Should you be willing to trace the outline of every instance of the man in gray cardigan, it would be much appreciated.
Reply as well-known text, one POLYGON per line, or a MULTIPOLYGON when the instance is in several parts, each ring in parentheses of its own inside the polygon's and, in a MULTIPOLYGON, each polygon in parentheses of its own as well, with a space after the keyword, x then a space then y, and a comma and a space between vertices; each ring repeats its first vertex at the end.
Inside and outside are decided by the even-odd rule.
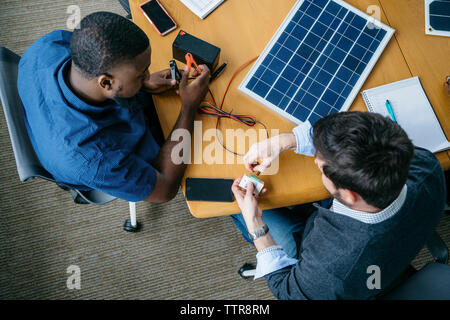
POLYGON ((231 216, 247 240, 253 242, 257 250, 257 266, 255 278, 265 277, 271 291, 278 299, 369 299, 386 289, 406 268, 423 247, 439 222, 445 204, 445 180, 440 163, 430 151, 415 147, 398 124, 377 114, 360 112, 347 112, 330 115, 316 122, 312 128, 307 121, 290 132, 261 142, 252 146, 244 159, 247 168, 251 171, 264 171, 281 152, 291 149, 300 154, 315 156, 315 162, 322 174, 322 182, 333 198, 330 208, 317 206, 312 214, 297 213, 285 208, 261 212, 258 206, 258 199, 252 195, 253 185, 245 191, 238 187, 240 179, 236 180, 232 189, 243 214, 231 216))

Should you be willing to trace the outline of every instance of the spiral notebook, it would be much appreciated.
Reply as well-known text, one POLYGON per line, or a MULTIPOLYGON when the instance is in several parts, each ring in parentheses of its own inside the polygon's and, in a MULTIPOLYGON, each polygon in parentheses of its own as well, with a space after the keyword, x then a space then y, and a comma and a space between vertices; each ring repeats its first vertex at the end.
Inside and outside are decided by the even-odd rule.
POLYGON ((203 19, 219 6, 221 3, 225 1, 226 0, 180 0, 181 2, 200 18, 203 19))
POLYGON ((434 153, 450 149, 450 143, 447 139, 427 97, 418 77, 414 77, 408 79, 366 90, 361 93, 365 103, 369 111, 379 113, 387 117, 390 117, 386 107, 386 99, 390 102, 396 119, 399 125, 405 130, 409 137, 415 145, 429 150, 434 153))

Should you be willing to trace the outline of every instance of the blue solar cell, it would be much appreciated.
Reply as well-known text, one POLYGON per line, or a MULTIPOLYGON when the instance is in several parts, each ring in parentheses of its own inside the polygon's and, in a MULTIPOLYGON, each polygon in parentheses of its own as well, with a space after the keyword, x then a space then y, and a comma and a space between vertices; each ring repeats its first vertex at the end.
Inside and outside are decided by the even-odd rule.
POLYGON ((297 107, 298 106, 298 102, 294 101, 291 101, 291 102, 285 110, 287 113, 292 114, 297 107))
POLYGON ((300 89, 297 93, 293 99, 295 101, 298 103, 300 102, 306 93, 306 91, 302 89, 300 89))
POLYGON ((294 37, 290 36, 285 40, 284 46, 294 52, 296 51, 300 43, 300 41, 294 37))
POLYGON ((338 68, 340 66, 337 63, 329 59, 325 62, 325 63, 323 68, 329 72, 329 73, 334 74, 338 68))
POLYGON ((300 8, 299 7, 299 11, 300 11, 304 12, 311 3, 309 0, 305 0, 302 4, 300 8))
POLYGON ((312 17, 316 18, 317 17, 318 17, 321 11, 321 8, 317 7, 316 5, 312 4, 306 9, 306 13, 312 17))
POLYGON ((289 50, 284 47, 282 47, 279 51, 277 56, 281 61, 285 62, 285 63, 289 61, 293 53, 293 52, 289 50))
POLYGON ((346 55, 346 53, 340 49, 336 47, 333 51, 329 57, 338 63, 342 63, 346 55))
POLYGON ((317 105, 315 109, 314 108, 314 112, 323 117, 327 115, 330 109, 330 105, 322 101, 320 101, 317 105))
POLYGON ((307 90, 308 90, 313 81, 312 78, 308 77, 307 77, 304 82, 302 86, 302 89, 307 90))
POLYGON ((308 31, 304 27, 297 25, 290 34, 292 36, 299 40, 303 40, 306 35, 307 35, 308 31))
POLYGON ((347 85, 346 86, 342 93, 343 96, 348 96, 351 92, 353 88, 353 86, 347 85))
POLYGON ((330 90, 327 90, 324 95, 323 94, 322 100, 329 104, 331 106, 333 106, 336 102, 338 98, 338 95, 330 90))
POLYGON ((341 22, 341 20, 337 18, 335 18, 329 26, 331 28, 329 29, 336 30, 339 25, 341 22))
POLYGON ((319 37, 311 33, 305 38, 304 43, 305 43, 309 45, 314 48, 315 48, 318 43, 319 43, 320 39, 319 37))
POLYGON ((342 35, 338 33, 335 33, 335 34, 332 38, 330 42, 331 44, 336 45, 337 45, 340 40, 342 37, 342 35))
POLYGON ((302 45, 298 50, 298 54, 302 57, 306 59, 308 59, 311 54, 313 50, 313 48, 307 45, 302 45))
POLYGON ((330 84, 329 88, 336 92, 336 93, 341 94, 343 90, 345 87, 345 83, 338 79, 339 78, 334 78, 332 82, 330 84))
POLYGON ((356 14, 350 11, 346 16, 344 19, 344 21, 350 24, 353 20, 356 15, 354 15, 356 14))
POLYGON ((316 50, 313 50, 309 58, 309 60, 315 62, 318 57, 320 54, 320 52, 316 50))
POLYGON ((322 55, 318 60, 316 64, 319 67, 323 67, 323 66, 325 63, 327 59, 328 58, 324 55, 322 55))
POLYGON ((270 64, 274 57, 274 56, 269 53, 268 55, 267 53, 267 55, 263 61, 261 65, 263 66, 267 66, 266 67, 270 64))
POLYGON ((304 14, 304 12, 300 10, 299 11, 298 10, 294 16, 291 21, 298 22, 300 19, 304 14))
POLYGON ((286 96, 290 97, 291 98, 293 97, 295 93, 298 89, 298 86, 294 84, 292 84, 288 90, 286 94, 286 96))
POLYGON ((311 31, 317 35, 321 37, 323 37, 328 27, 325 25, 319 22, 316 22, 316 23, 312 29, 311 31))
POLYGON ((377 40, 382 41, 382 40, 386 34, 388 32, 384 31, 386 30, 380 29, 376 37, 377 40))
POLYGON ((359 79, 359 75, 357 74, 353 74, 349 81, 347 82, 351 85, 354 86, 358 80, 359 79))
POLYGON ((288 64, 282 74, 282 78, 283 77, 289 80, 289 81, 293 81, 297 75, 298 73, 298 71, 297 71, 290 66, 288 64))
POLYGON ((323 70, 321 70, 317 76, 316 79, 318 82, 326 86, 329 82, 331 80, 332 76, 331 74, 323 70))
POLYGON ((308 92, 317 97, 320 97, 323 92, 324 92, 325 88, 325 86, 315 81, 314 81, 308 91, 308 92))
POLYGON ((379 30, 374 24, 368 24, 364 29, 364 33, 374 38, 375 38, 378 33, 378 29, 379 30))
POLYGON ((295 110, 293 114, 293 116, 300 120, 301 121, 305 121, 309 115, 310 114, 310 110, 309 110, 303 106, 302 105, 298 105, 298 106, 295 110))
POLYGON ((350 54, 359 59, 362 59, 364 56, 367 50, 364 48, 357 44, 355 44, 350 53, 350 54))
POLYGON ((289 34, 287 32, 283 32, 277 40, 277 43, 281 45, 283 45, 289 34))
POLYGON ((318 115, 313 112, 309 117, 308 120, 312 126, 313 124, 314 126, 315 122, 316 122, 322 117, 318 115))
POLYGON ((276 42, 270 51, 270 55, 271 53, 272 55, 277 56, 277 54, 279 50, 281 47, 281 45, 277 43, 276 42))
POLYGON ((332 36, 334 34, 334 30, 330 28, 328 28, 322 37, 324 39, 328 41, 332 36))
POLYGON ((364 33, 363 32, 360 36, 359 40, 358 38, 358 43, 363 47, 368 49, 373 40, 373 38, 369 36, 364 33))
POLYGON ((346 99, 344 97, 340 96, 339 96, 334 106, 337 110, 336 111, 341 109, 342 108, 344 104, 346 99))
POLYGON ((348 9, 341 7, 339 12, 337 13, 337 17, 341 19, 343 19, 347 13, 348 11, 348 9))
POLYGON ((309 75, 309 77, 313 78, 314 79, 316 77, 320 70, 320 67, 319 69, 316 65, 316 67, 313 67, 309 75))
POLYGON ((274 86, 275 88, 276 89, 284 94, 285 93, 286 93, 289 88, 291 84, 286 80, 280 77, 277 82, 276 82, 274 86))
POLYGON ((348 39, 346 37, 342 37, 337 46, 343 50, 343 51, 348 52, 348 51, 352 46, 353 43, 348 39))
POLYGON ((363 30, 366 24, 367 23, 365 19, 358 15, 356 15, 353 20, 351 24, 352 26, 361 31, 362 30, 363 30))
POLYGON ((275 105, 278 105, 283 97, 283 95, 278 91, 274 89, 272 89, 268 95, 266 99, 270 102, 275 105))
POLYGON ((355 73, 359 74, 360 75, 362 74, 366 67, 366 64, 362 62, 361 61, 355 71, 355 73))
POLYGON ((352 71, 345 67, 341 67, 338 72, 337 75, 338 78, 345 82, 348 82, 352 74, 352 71))
POLYGON ((275 57, 269 65, 269 69, 276 73, 277 74, 279 74, 282 70, 285 64, 280 60, 276 58, 275 57))
POLYGON ((294 79, 294 84, 298 86, 300 86, 303 81, 305 77, 305 74, 300 72, 299 74, 298 72, 298 74, 295 80, 294 79))
POLYGON ((377 40, 373 40, 373 41, 369 48, 370 51, 375 52, 379 46, 380 44, 381 43, 377 40))
POLYGON ((349 55, 344 61, 343 65, 347 67, 349 69, 353 71, 356 70, 357 67, 359 63, 359 60, 349 55))
POLYGON ((341 8, 341 6, 336 3, 332 1, 326 6, 325 10, 330 13, 330 14, 335 15, 338 13, 341 8))
POLYGON ((306 107, 311 110, 312 109, 314 108, 315 104, 316 104, 318 99, 309 93, 306 93, 301 102, 301 106, 302 105, 306 107))
POLYGON ((351 26, 348 26, 348 27, 344 34, 345 36, 353 41, 355 41, 358 37, 361 32, 361 31, 358 30, 351 26))
POLYGON ((263 73, 263 74, 260 79, 268 84, 272 84, 276 79, 277 78, 277 74, 268 69, 263 73))
POLYGON ((314 19, 308 16, 309 15, 304 15, 297 24, 307 29, 308 30, 310 29, 314 22, 314 19))
POLYGON ((265 72, 266 68, 262 66, 261 66, 255 71, 254 76, 254 77, 259 78, 261 77, 264 72, 265 72))
POLYGON ((257 83, 258 79, 254 77, 252 78, 251 78, 246 87, 247 89, 252 90, 256 83, 257 83))
POLYGON ((318 21, 322 22, 325 25, 329 26, 332 22, 334 20, 334 16, 329 13, 324 11, 321 16, 320 16, 318 21))
POLYGON ((328 43, 324 40, 320 40, 319 44, 316 46, 316 50, 321 51, 324 49, 327 44, 328 43))
POLYGON ((285 33, 291 33, 294 28, 297 24, 291 21, 285 29, 285 33))
POLYGON ((258 82, 253 89, 253 92, 262 97, 265 97, 270 88, 269 86, 261 81, 258 81, 258 82))
POLYGON ((329 0, 314 0, 314 2, 313 3, 319 7, 322 8, 324 8, 328 1, 329 0))
POLYGON ((306 62, 306 60, 297 54, 294 54, 289 65, 299 71, 301 71, 306 62))
POLYGON ((362 60, 363 62, 367 64, 370 60, 372 58, 373 54, 371 51, 367 51, 365 55, 362 60))
POLYGON ((286 96, 284 96, 280 103, 279 102, 278 107, 284 110, 288 105, 290 101, 290 98, 286 96))

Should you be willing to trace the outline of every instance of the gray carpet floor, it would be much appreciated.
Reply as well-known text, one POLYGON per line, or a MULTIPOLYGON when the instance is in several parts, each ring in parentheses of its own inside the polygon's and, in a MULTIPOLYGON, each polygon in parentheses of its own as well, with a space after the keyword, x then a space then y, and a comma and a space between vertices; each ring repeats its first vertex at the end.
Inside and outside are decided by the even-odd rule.
MULTIPOLYGON (((238 277, 237 270, 245 261, 255 261, 255 249, 243 239, 229 217, 206 219, 195 219, 189 212, 181 191, 175 199, 165 204, 138 203, 137 208, 138 219, 143 225, 143 229, 135 234, 123 232, 122 226, 128 215, 128 203, 119 199, 103 206, 79 205, 74 204, 69 194, 52 183, 41 180, 24 183, 19 182, 4 115, 0 113, 0 299, 243 299, 256 300, 273 298, 264 280, 246 281, 238 277), (67 270, 70 265, 79 266, 81 273, 81 290, 67 289, 66 282, 69 276, 67 270)), ((68 5, 79 5, 82 16, 101 10, 126 14, 115 0, 83 1, 42 0, 24 1, 0 0, 0 46, 5 46, 21 55, 32 42, 41 36, 56 29, 66 29, 68 5)), ((445 242, 450 246, 450 216, 445 216, 438 230, 445 242)), ((412 265, 420 267, 432 259, 427 251, 423 250, 412 265)))

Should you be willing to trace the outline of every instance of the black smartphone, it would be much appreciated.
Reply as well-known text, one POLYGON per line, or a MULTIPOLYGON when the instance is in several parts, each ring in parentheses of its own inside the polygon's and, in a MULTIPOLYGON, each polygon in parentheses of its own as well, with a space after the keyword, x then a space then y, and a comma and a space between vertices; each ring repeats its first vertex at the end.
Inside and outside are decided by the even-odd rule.
POLYGON ((226 179, 204 178, 194 178, 190 177, 186 179, 186 199, 189 201, 202 201, 225 202, 234 202, 234 197, 231 188, 234 181, 233 179, 226 179))
POLYGON ((150 0, 141 5, 140 8, 146 17, 151 23, 159 34, 163 36, 167 34, 171 31, 176 29, 177 25, 174 20, 167 12, 164 7, 160 4, 158 0, 150 0))

